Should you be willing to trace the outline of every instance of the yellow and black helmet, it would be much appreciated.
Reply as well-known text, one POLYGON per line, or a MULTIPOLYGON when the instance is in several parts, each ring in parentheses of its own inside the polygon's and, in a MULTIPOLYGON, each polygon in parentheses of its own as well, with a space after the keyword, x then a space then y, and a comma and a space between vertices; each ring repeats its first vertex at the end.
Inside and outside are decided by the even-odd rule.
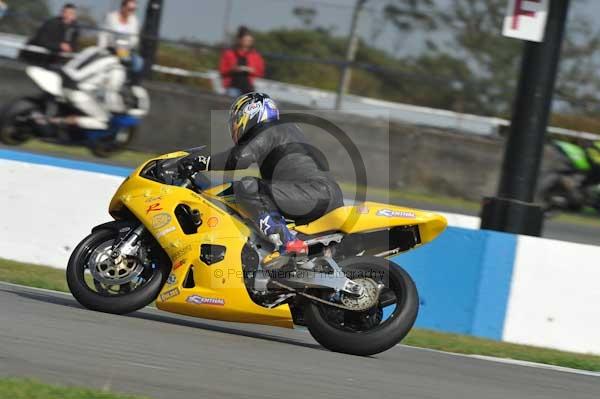
POLYGON ((232 139, 236 144, 242 140, 244 136, 256 126, 267 122, 279 120, 279 110, 277 106, 270 96, 264 93, 253 92, 242 95, 235 100, 230 110, 229 117, 229 128, 232 139))

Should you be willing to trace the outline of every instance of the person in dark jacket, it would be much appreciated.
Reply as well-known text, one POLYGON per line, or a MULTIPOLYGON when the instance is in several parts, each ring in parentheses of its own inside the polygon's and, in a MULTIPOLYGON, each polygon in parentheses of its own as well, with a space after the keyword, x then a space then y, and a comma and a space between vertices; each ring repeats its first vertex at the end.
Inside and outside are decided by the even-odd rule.
POLYGON ((236 38, 238 38, 234 48, 226 49, 222 54, 219 65, 219 69, 226 94, 232 97, 237 97, 240 95, 255 91, 254 84, 255 79, 264 76, 265 68, 264 60, 258 51, 254 50, 254 39, 249 29, 243 26, 239 28, 236 38))
POLYGON ((233 189, 237 203, 245 215, 251 218, 260 232, 283 253, 307 253, 307 245, 297 238, 287 229, 286 218, 294 220, 298 223, 308 223, 343 205, 343 196, 340 187, 330 175, 327 163, 323 156, 307 143, 305 136, 297 125, 279 123, 279 108, 268 95, 263 93, 248 93, 236 99, 230 110, 229 127, 235 146, 227 151, 209 156, 196 156, 182 163, 188 173, 212 170, 234 170, 245 169, 255 163, 259 166, 261 178, 245 177, 240 181, 234 183, 233 189))
POLYGON ((57 63, 63 60, 60 53, 68 54, 76 52, 78 48, 79 32, 79 28, 77 24, 77 9, 74 4, 68 3, 62 7, 61 15, 53 18, 45 22, 38 30, 27 45, 41 47, 49 51, 51 54, 42 54, 31 51, 24 51, 21 57, 26 61, 32 63, 45 65, 57 63))

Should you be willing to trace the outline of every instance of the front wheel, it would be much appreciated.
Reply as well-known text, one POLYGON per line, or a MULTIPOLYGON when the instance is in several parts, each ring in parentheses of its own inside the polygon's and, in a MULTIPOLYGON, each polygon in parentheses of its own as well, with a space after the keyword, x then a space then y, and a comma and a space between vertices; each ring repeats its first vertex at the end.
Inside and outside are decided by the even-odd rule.
POLYGON ((113 248, 123 237, 122 229, 103 228, 95 231, 87 237, 76 247, 69 260, 66 272, 67 283, 71 292, 77 301, 85 307, 92 310, 116 314, 126 314, 142 308, 155 300, 168 276, 168 259, 162 250, 150 236, 146 237, 142 236, 135 256, 123 257, 117 264, 111 257, 113 248))
MULTIPOLYGON (((419 304, 417 289, 412 279, 406 271, 392 262, 382 258, 364 256, 347 259, 338 263, 346 275, 355 282, 383 284, 385 286, 376 305, 365 311, 352 311, 338 308, 318 302, 308 302, 304 310, 305 321, 312 336, 324 347, 333 351, 363 356, 373 355, 385 351, 400 342, 410 331, 417 317, 419 304)), ((323 300, 332 293, 322 295, 323 300)))

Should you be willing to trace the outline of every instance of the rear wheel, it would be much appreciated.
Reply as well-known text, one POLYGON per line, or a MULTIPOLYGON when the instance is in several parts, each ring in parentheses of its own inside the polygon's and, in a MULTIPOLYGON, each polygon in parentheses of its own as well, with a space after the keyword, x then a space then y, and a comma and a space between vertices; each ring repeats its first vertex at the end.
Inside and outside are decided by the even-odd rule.
MULTIPOLYGON (((359 311, 351 311, 316 302, 308 302, 304 310, 305 321, 312 336, 323 346, 333 351, 364 356, 371 355, 385 351, 398 343, 408 334, 417 317, 419 302, 416 286, 408 273, 399 266, 383 258, 369 257, 354 257, 339 263, 347 277, 365 286, 381 283, 385 286, 376 305, 367 310, 359 311)), ((322 293, 322 299, 332 298, 333 293, 322 293)), ((353 304, 347 300, 345 304, 353 304)))
POLYGON ((27 120, 32 111, 36 108, 34 103, 26 99, 21 99, 13 102, 4 107, 0 112, 0 140, 3 144, 14 146, 22 144, 30 138, 32 133, 30 124, 27 120))
POLYGON ((116 264, 111 257, 113 246, 123 238, 118 229, 101 229, 94 232, 87 237, 76 247, 69 260, 66 273, 67 281, 70 290, 77 301, 88 309, 115 314, 123 314, 132 312, 146 306, 155 300, 168 276, 168 259, 162 250, 151 237, 142 238, 135 256, 123 257, 121 261, 116 264))

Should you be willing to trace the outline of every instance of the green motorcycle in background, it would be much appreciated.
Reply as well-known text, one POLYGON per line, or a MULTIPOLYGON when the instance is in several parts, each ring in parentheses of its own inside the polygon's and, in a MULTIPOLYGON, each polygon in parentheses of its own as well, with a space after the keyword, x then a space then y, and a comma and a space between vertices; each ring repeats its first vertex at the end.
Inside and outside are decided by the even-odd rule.
POLYGON ((579 212, 585 207, 591 207, 600 212, 600 141, 586 143, 584 146, 561 140, 553 140, 552 145, 559 155, 559 161, 541 177, 538 193, 538 200, 543 203, 547 211, 565 210, 579 212))

